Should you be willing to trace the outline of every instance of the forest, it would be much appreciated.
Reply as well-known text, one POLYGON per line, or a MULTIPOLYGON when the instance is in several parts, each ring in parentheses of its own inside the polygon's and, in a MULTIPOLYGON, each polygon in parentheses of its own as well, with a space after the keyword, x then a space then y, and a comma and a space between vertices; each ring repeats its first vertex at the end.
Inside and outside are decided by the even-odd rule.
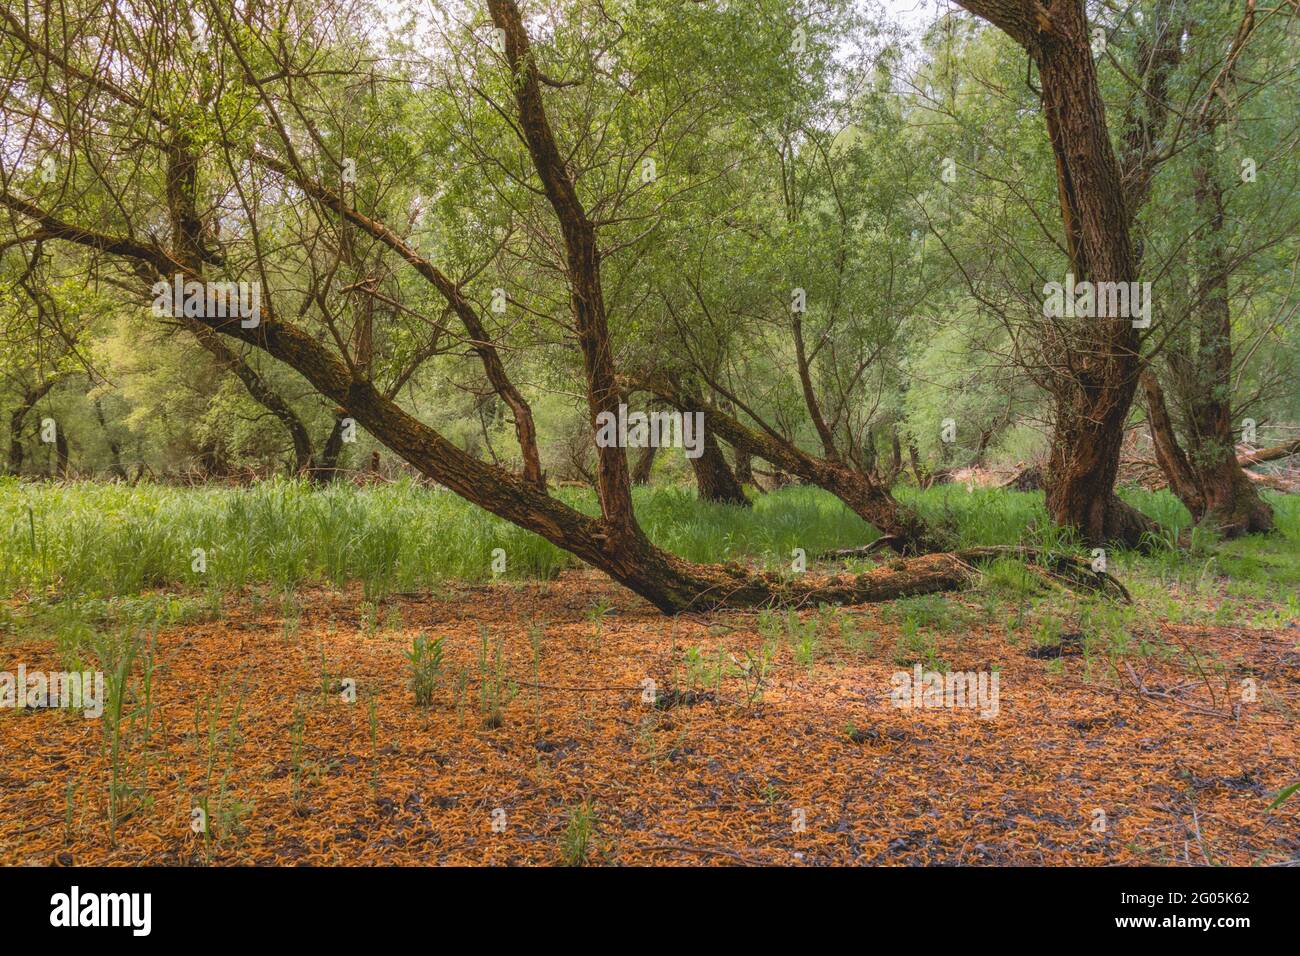
POLYGON ((1283 866, 1300 864, 1300 195, 1297 0, 22 0, 0 8, 0 432, 0 865, 1283 866))

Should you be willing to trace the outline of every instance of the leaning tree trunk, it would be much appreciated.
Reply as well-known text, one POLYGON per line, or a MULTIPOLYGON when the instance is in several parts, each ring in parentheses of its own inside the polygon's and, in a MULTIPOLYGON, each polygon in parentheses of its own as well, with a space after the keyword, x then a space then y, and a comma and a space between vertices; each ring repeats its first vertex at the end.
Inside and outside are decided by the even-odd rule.
POLYGON ((1284 444, 1258 449, 1238 456, 1238 463, 1244 468, 1254 465, 1278 460, 1300 454, 1300 438, 1284 444))
POLYGON ((1148 413, 1149 425, 1157 463, 1165 476, 1170 488, 1192 515, 1195 521, 1199 521, 1205 512, 1205 499, 1197 473, 1178 441, 1165 400, 1163 391, 1153 371, 1143 372, 1142 379, 1148 413))
MULTIPOLYGON (((207 327, 259 349, 297 371, 323 395, 341 407, 382 444, 452 492, 588 562, 665 611, 778 604, 803 605, 816 601, 874 601, 961 587, 968 581, 969 566, 956 556, 939 554, 895 561, 867 573, 824 580, 753 572, 736 565, 696 565, 656 548, 638 526, 633 511, 624 449, 602 447, 597 485, 602 514, 594 518, 549 496, 534 483, 477 459, 404 410, 308 331, 280 318, 269 300, 256 329, 223 319, 204 317, 207 327)), ((595 230, 582 207, 542 108, 540 81, 518 8, 512 0, 488 0, 494 23, 505 32, 505 55, 513 74, 519 127, 565 239, 576 333, 582 355, 593 431, 599 413, 617 411, 618 393, 601 292, 595 230)), ((186 279, 199 279, 198 270, 176 260, 155 242, 141 242, 128 235, 109 235, 58 218, 0 188, 0 203, 33 222, 48 238, 72 242, 114 257, 129 257, 157 275, 179 274, 186 279)))
POLYGON ((750 507, 749 501, 727 462, 713 432, 709 413, 705 413, 705 426, 701 436, 702 448, 699 457, 688 458, 694 472, 700 500, 713 503, 728 504, 750 507))
MULTIPOLYGON (((768 461, 779 470, 790 473, 835 495, 860 517, 887 537, 889 546, 902 553, 919 553, 942 550, 942 545, 918 514, 898 501, 869 476, 842 463, 806 453, 788 440, 747 426, 715 407, 707 413, 714 434, 737 450, 768 461)), ((657 374, 636 380, 636 387, 645 389, 683 412, 703 407, 703 403, 680 383, 665 374, 657 374)))

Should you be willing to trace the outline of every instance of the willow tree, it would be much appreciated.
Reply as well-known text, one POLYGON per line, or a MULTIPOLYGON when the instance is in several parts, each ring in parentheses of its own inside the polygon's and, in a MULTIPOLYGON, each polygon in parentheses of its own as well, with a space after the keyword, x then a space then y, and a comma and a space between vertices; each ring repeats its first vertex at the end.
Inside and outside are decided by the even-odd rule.
MULTIPOLYGON (((1119 163, 1112 144, 1092 46, 1093 38, 1083 0, 958 0, 964 8, 996 26, 1024 50, 1038 75, 1042 116, 1055 161, 1056 183, 1069 273, 1078 281, 1127 284, 1139 279, 1119 163)), ((1059 315, 1043 329, 1052 339, 1051 375, 1045 380, 1054 404, 1046 487, 1047 508, 1054 522, 1076 530, 1089 543, 1116 541, 1136 545, 1154 524, 1115 495, 1121 444, 1140 369, 1140 337, 1131 316, 1123 313, 1071 320, 1059 315)))
MULTIPOLYGON (((393 197, 374 187, 355 188, 350 174, 374 139, 327 135, 339 118, 323 89, 386 101, 429 80, 384 60, 345 26, 371 11, 289 4, 274 10, 208 3, 196 28, 185 7, 164 7, 147 20, 117 17, 109 5, 31 12, 18 30, 4 31, 5 66, 28 81, 5 103, 6 121, 29 128, 39 149, 58 150, 99 174, 78 190, 45 191, 37 172, 40 156, 25 155, 0 187, 15 248, 34 241, 66 243, 83 251, 86 269, 140 295, 158 283, 257 282, 263 291, 258 315, 232 317, 219 292, 204 296, 223 305, 188 316, 225 338, 287 365, 373 436, 427 476, 469 501, 566 549, 665 610, 827 600, 878 600, 958 586, 966 580, 966 566, 950 556, 934 555, 831 581, 790 580, 733 566, 694 565, 653 546, 636 520, 624 448, 599 447, 596 479, 599 516, 587 515, 550 496, 536 477, 484 462, 449 440, 398 402, 405 370, 445 342, 448 323, 458 323, 491 388, 506 401, 514 380, 499 360, 505 331, 463 292, 482 270, 464 262, 441 265, 410 227, 438 201, 425 190, 388 222, 393 197), (348 273, 363 259, 334 252, 341 230, 402 267, 404 280, 394 284, 348 273), (95 136, 69 136, 63 113, 29 101, 48 85, 95 119, 95 136), (391 311, 386 327, 368 324, 360 310, 338 311, 340 297, 359 292, 384 301, 391 311), (167 184, 192 159, 201 167, 179 196, 167 184), (388 362, 374 361, 375 341, 382 334, 394 350, 388 362), (109 162, 129 143, 141 152, 132 163, 109 162), (221 231, 206 225, 220 211, 221 231)), ((572 161, 606 122, 589 113, 578 126, 553 127, 549 110, 555 99, 627 80, 588 43, 566 45, 563 19, 547 25, 551 43, 536 46, 513 0, 489 0, 490 23, 472 22, 462 36, 480 71, 449 94, 488 103, 497 118, 495 162, 518 192, 534 200, 519 228, 537 227, 539 203, 550 212, 551 226, 528 240, 552 246, 562 270, 548 279, 567 294, 566 328, 593 432, 600 414, 616 412, 621 391, 606 303, 604 223, 585 199, 572 161)), ((532 440, 520 406, 515 406, 517 439, 525 450, 532 440)), ((350 108, 372 118, 384 111, 354 100, 350 108)))

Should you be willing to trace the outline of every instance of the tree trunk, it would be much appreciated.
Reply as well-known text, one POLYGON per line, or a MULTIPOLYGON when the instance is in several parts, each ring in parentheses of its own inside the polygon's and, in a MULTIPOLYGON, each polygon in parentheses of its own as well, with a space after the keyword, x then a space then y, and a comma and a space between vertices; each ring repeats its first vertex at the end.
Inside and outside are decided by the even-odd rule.
MULTIPOLYGON (((901 553, 919 553, 942 550, 942 546, 915 512, 900 503, 868 476, 843 464, 808 454, 785 439, 749 428, 716 407, 709 412, 713 433, 737 450, 764 459, 782 471, 788 472, 835 495, 857 514, 888 538, 890 546, 901 553)), ((636 387, 643 388, 682 411, 703 407, 703 403, 687 391, 685 386, 662 373, 636 382, 636 387)))
POLYGON ((103 431, 110 451, 110 470, 115 477, 125 481, 128 477, 122 462, 120 445, 113 437, 109 429, 103 410, 101 401, 98 397, 93 400, 93 405, 98 423, 103 431))
POLYGON ((631 478, 633 485, 645 485, 649 483, 656 454, 658 450, 658 446, 648 445, 642 449, 632 470, 631 478))
POLYGON ((1281 445, 1264 448, 1238 456, 1237 461, 1243 468, 1300 454, 1300 438, 1281 445))
MULTIPOLYGON (((1215 140, 1219 115, 1206 109, 1198 113, 1198 137, 1194 145, 1193 192, 1197 213, 1206 226, 1192 248, 1196 274, 1201 278, 1194 291, 1199 296, 1195 344, 1169 363, 1186 412, 1185 424, 1190 454, 1183 453, 1153 371, 1143 376, 1157 461, 1170 487, 1197 521, 1228 537, 1273 529, 1273 510, 1260 496, 1236 455, 1231 402, 1233 361, 1227 256, 1224 246, 1224 192, 1216 170, 1215 140)), ((1233 49, 1248 35, 1254 20, 1250 8, 1233 49)))
POLYGON ((1204 494, 1204 513, 1197 518, 1227 537, 1273 529, 1273 509, 1263 500, 1237 460, 1231 406, 1233 355, 1232 351, 1227 262, 1223 234, 1224 220, 1223 189, 1216 174, 1214 149, 1215 125, 1208 122, 1197 148, 1199 155, 1194 171, 1196 207, 1208 223, 1204 241, 1198 244, 1201 300, 1199 314, 1199 341, 1194 363, 1197 375, 1190 391, 1188 416, 1192 438, 1192 460, 1199 473, 1204 494))
POLYGON ((711 414, 706 412, 702 437, 702 453, 696 458, 688 458, 695 475, 699 497, 702 501, 751 507, 750 503, 727 462, 712 431, 711 414))
POLYGON ((56 463, 54 476, 65 481, 70 477, 70 469, 69 448, 64 428, 61 422, 56 430, 55 443, 56 463))
MULTIPOLYGON (((1058 0, 1049 7, 1032 0, 958 0, 971 11, 989 20, 1022 45, 1038 65, 1044 116, 1057 167, 1058 192, 1071 270, 1077 281, 1130 282, 1137 278, 1119 165, 1109 137, 1082 0, 1058 0)), ((1050 516, 1059 525, 1075 529, 1088 544, 1097 545, 1112 541, 1136 546, 1155 524, 1114 495, 1124 428, 1137 383, 1139 367, 1139 337, 1130 317, 1115 316, 1073 322, 1046 330, 1053 338, 1057 372, 1052 381, 1054 428, 1047 468, 1046 506, 1050 516)))
POLYGON ((336 481, 339 476, 339 462, 342 452, 344 423, 347 417, 346 412, 341 409, 336 409, 334 417, 334 422, 320 455, 311 468, 311 480, 317 484, 327 484, 336 481))
POLYGON ((735 462, 734 473, 737 481, 742 485, 749 485, 757 487, 755 484, 752 463, 753 459, 752 455, 734 449, 734 458, 735 462))
POLYGON ((1168 482, 1170 488, 1192 515, 1194 520, 1199 521, 1205 511, 1205 499, 1198 476, 1178 441, 1167 407, 1162 389, 1153 371, 1148 370, 1142 374, 1142 383, 1146 399, 1150 430, 1157 462, 1168 482))
MULTIPOLYGON (((1054 429, 1047 469, 1046 505, 1054 522, 1077 530, 1087 544, 1098 545, 1113 541, 1135 547, 1154 524, 1114 495, 1124 428, 1137 382, 1139 338, 1130 316, 1089 319, 1072 330, 1070 350, 1078 359, 1056 384, 1054 429)), ((1052 31, 1039 62, 1044 111, 1058 167, 1058 184, 1074 274, 1094 282, 1132 282, 1136 276, 1118 164, 1109 140, 1082 4, 1073 0, 1052 8, 1052 31)))
POLYGON ((21 432, 27 416, 37 403, 58 383, 56 378, 49 378, 33 388, 25 391, 19 405, 10 414, 10 443, 8 453, 7 469, 9 474, 16 476, 20 473, 25 455, 21 432))
MULTIPOLYGON (((952 555, 934 554, 908 560, 899 559, 865 574, 825 579, 754 572, 735 565, 696 565, 656 548, 642 532, 633 515, 625 449, 600 447, 597 487, 602 516, 593 518, 547 495, 532 482, 477 459, 404 410, 307 331, 279 318, 269 300, 257 328, 213 317, 201 320, 212 330, 255 347, 296 370, 323 395, 341 407, 382 444, 457 495, 585 560, 667 612, 695 609, 885 600, 961 587, 969 581, 969 566, 952 555)), ((619 396, 600 285, 599 260, 594 228, 583 209, 542 109, 540 83, 520 14, 513 0, 488 0, 494 23, 505 32, 506 57, 514 74, 518 124, 564 235, 575 327, 583 361, 592 428, 603 411, 616 415, 619 396)), ((74 242, 108 255, 129 256, 159 273, 197 278, 197 270, 175 260, 157 245, 124 236, 111 236, 61 221, 29 203, 0 190, 0 201, 34 222, 52 238, 74 242)), ((862 487, 880 505, 879 490, 867 484, 862 487)), ((863 477, 845 469, 847 482, 863 482, 863 477)))

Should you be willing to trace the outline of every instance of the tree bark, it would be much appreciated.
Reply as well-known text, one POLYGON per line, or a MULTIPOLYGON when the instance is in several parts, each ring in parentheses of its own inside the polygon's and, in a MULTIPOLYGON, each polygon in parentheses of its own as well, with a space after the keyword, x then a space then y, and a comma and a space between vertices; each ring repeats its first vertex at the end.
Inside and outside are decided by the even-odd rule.
POLYGON ((658 450, 658 446, 648 445, 642 449, 632 470, 631 478, 633 485, 645 485, 649 483, 656 454, 658 450))
MULTIPOLYGON (((934 554, 908 560, 899 559, 865 574, 825 579, 754 572, 736 565, 696 565, 654 547, 638 526, 632 510, 626 458, 623 448, 600 448, 597 487, 602 516, 593 518, 552 498, 533 483, 475 458, 411 415, 307 331, 279 317, 268 296, 260 324, 245 329, 240 322, 208 317, 199 320, 213 331, 255 347, 299 372, 316 390, 342 408, 379 441, 430 478, 474 504, 540 536, 598 568, 668 613, 691 609, 884 600, 961 587, 969 581, 969 566, 951 555, 934 554)), ((494 23, 506 33, 506 56, 514 74, 519 126, 564 235, 575 325, 585 373, 591 426, 602 411, 615 414, 619 397, 601 290, 595 230, 581 205, 543 112, 538 75, 518 10, 512 0, 488 0, 494 23)), ((198 279, 197 270, 151 242, 106 234, 65 222, 0 188, 0 203, 35 222, 51 238, 78 243, 106 254, 130 257, 156 274, 198 279)))
POLYGON ((727 462, 713 432, 711 411, 705 413, 702 441, 702 452, 698 458, 688 458, 694 472, 699 497, 702 501, 751 507, 749 501, 727 462))
POLYGON ((1300 454, 1300 438, 1285 444, 1264 448, 1238 456, 1237 461, 1244 468, 1253 465, 1272 461, 1300 454))
POLYGON ((339 476, 339 463, 342 451, 344 423, 347 416, 345 410, 336 409, 332 427, 320 455, 311 468, 311 480, 317 484, 327 484, 336 481, 339 476))
MULTIPOLYGON (((620 398, 609 339, 600 269, 600 257, 594 225, 588 216, 554 138, 542 101, 538 70, 518 7, 512 0, 489 0, 488 5, 495 26, 504 33, 506 59, 515 79, 515 98, 522 134, 548 200, 559 223, 564 242, 571 307, 585 374, 590 423, 594 433, 602 414, 617 417, 620 398)), ((597 447, 597 493, 603 516, 616 537, 630 542, 644 537, 633 512, 626 455, 621 447, 597 447)))
POLYGON ((49 378, 33 388, 25 391, 19 405, 10 414, 10 441, 8 453, 7 469, 9 474, 16 476, 20 473, 25 456, 21 433, 26 417, 34 407, 57 383, 57 378, 49 378))
POLYGON ((1178 441, 1167 407, 1162 389, 1153 371, 1149 370, 1141 375, 1147 405, 1149 422, 1157 463, 1165 475, 1171 489, 1198 522, 1205 512, 1205 499, 1198 476, 1178 441))
POLYGON ((757 487, 754 480, 753 465, 753 456, 735 449, 734 454, 735 463, 734 472, 736 479, 742 486, 747 484, 757 487))
MULTIPOLYGON (((1077 281, 1130 282, 1137 278, 1120 168, 1110 141, 1082 0, 1058 0, 1049 7, 1033 0, 959 0, 964 7, 993 23, 1023 46, 1038 66, 1044 115, 1057 166, 1058 193, 1071 269, 1077 281)), ((1139 336, 1128 316, 1092 319, 1058 331, 1057 370, 1053 378, 1054 427, 1047 467, 1046 506, 1056 524, 1075 529, 1087 543, 1097 545, 1112 541, 1137 546, 1155 524, 1114 495, 1124 426, 1136 387, 1139 369, 1139 336)))
MULTIPOLYGON (((1229 269, 1224 244, 1224 191, 1216 169, 1215 140, 1221 111, 1214 95, 1219 83, 1230 83, 1237 56, 1255 27, 1254 0, 1249 0, 1223 69, 1194 111, 1193 195, 1196 211, 1205 225, 1202 236, 1192 247, 1196 274, 1200 276, 1195 346, 1182 355, 1171 355, 1169 365, 1182 400, 1190 455, 1182 450, 1153 370, 1143 376, 1157 461, 1170 486, 1196 520, 1228 536, 1272 530, 1274 514, 1243 470, 1245 464, 1236 457, 1231 405, 1233 359, 1229 294, 1229 269)), ((1181 19, 1175 28, 1167 28, 1153 55, 1150 103, 1155 131, 1165 122, 1167 74, 1180 60, 1181 19)), ((1143 202, 1149 191, 1153 162, 1131 161, 1130 207, 1143 202)), ((1127 158, 1139 160, 1152 152, 1143 147, 1131 121, 1127 158)))
POLYGON ((1199 473, 1204 496, 1204 513, 1197 519, 1228 537, 1273 529, 1273 509, 1262 499, 1237 460, 1231 409, 1232 373, 1233 362, 1227 264, 1223 238, 1224 217, 1223 190, 1215 171, 1214 141, 1215 123, 1207 122, 1198 148, 1199 158, 1194 171, 1196 206, 1209 225, 1199 249, 1202 300, 1200 304, 1198 346, 1194 359, 1195 379, 1190 390, 1188 415, 1192 445, 1192 460, 1199 473))

